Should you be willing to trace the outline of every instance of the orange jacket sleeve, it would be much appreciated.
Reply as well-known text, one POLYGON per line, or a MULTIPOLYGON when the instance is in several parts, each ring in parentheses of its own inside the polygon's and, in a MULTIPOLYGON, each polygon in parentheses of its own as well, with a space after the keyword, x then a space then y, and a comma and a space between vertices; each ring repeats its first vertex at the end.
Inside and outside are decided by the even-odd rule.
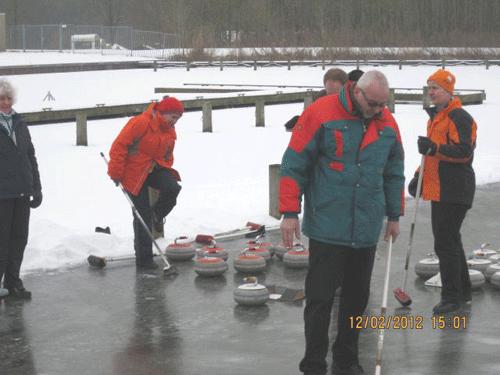
POLYGON ((108 169, 108 175, 114 180, 120 181, 122 179, 125 169, 128 152, 129 147, 135 142, 137 142, 143 135, 146 124, 138 117, 134 117, 128 121, 117 137, 114 141, 109 152, 110 158, 108 169))

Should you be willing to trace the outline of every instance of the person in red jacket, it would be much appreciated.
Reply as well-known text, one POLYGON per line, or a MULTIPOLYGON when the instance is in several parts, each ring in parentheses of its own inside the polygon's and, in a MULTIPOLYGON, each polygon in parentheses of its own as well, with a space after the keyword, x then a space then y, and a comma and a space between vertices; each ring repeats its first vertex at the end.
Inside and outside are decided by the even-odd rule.
MULTIPOLYGON (((430 118, 427 125, 427 136, 418 138, 418 150, 425 158, 422 188, 422 199, 431 201, 431 218, 435 252, 438 257, 442 282, 441 301, 433 309, 434 314, 443 314, 459 310, 463 304, 471 302, 471 284, 460 232, 461 226, 467 211, 472 206, 475 190, 475 174, 472 167, 473 155, 476 144, 476 123, 469 113, 462 108, 459 98, 454 96, 455 76, 447 70, 439 69, 427 79, 430 100, 435 106, 427 109, 430 118)), ((415 196, 419 170, 409 186, 410 194, 415 196)))
MULTIPOLYGON (((181 102, 173 97, 166 97, 161 101, 150 105, 145 112, 129 120, 111 146, 108 173, 116 184, 121 183, 131 198, 139 213, 147 224, 160 232, 163 228, 164 218, 168 215, 176 204, 177 197, 181 189, 179 172, 172 168, 174 160, 173 154, 176 138, 175 125, 184 112, 184 108, 181 102), (159 190, 159 199, 153 207, 150 206, 148 187, 159 190)), ((159 267, 153 262, 152 241, 138 219, 134 216, 133 224, 134 232, 134 246, 136 257, 137 268, 152 269, 159 267)))

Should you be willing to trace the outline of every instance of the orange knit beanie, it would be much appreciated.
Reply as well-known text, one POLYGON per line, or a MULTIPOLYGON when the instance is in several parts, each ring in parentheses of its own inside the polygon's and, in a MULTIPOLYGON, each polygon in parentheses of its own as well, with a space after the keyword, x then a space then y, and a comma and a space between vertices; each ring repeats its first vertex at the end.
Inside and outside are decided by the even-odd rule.
POLYGON ((455 76, 450 72, 444 69, 440 69, 433 73, 427 80, 427 82, 432 81, 436 82, 436 83, 446 91, 451 94, 453 94, 455 82, 456 82, 455 76))

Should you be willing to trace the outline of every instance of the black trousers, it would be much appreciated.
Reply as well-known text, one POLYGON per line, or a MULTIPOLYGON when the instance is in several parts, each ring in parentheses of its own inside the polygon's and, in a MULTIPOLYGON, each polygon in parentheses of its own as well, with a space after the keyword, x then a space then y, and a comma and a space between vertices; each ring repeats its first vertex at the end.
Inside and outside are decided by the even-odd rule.
MULTIPOLYGON (((168 215, 176 204, 178 195, 181 189, 181 187, 167 169, 155 168, 149 175, 137 196, 129 194, 136 208, 143 219, 150 229, 152 229, 152 215, 153 209, 158 217, 162 218, 168 215), (151 207, 149 197, 149 187, 159 190, 159 197, 154 207, 151 207)), ((152 241, 148 234, 143 227, 139 220, 133 214, 134 244, 137 264, 146 263, 152 261, 152 241)))
POLYGON ((20 279, 19 276, 25 248, 27 244, 29 228, 30 209, 28 198, 0 199, 0 282, 3 276, 3 287, 9 289, 13 287, 18 287, 20 279))
POLYGON ((303 372, 325 373, 327 366, 326 359, 329 343, 328 332, 335 291, 338 287, 342 287, 339 304, 337 336, 332 348, 333 359, 340 368, 347 367, 358 363, 358 346, 359 330, 352 327, 350 318, 362 315, 367 305, 370 291, 370 285, 376 247, 356 249, 344 246, 333 245, 310 239, 309 268, 305 283, 306 305, 304 311, 305 333, 306 348, 304 357, 300 363, 299 368, 303 372))
POLYGON ((461 226, 469 207, 464 205, 441 202, 431 202, 431 213, 432 227, 434 238, 434 250, 439 259, 439 263, 442 283, 442 289, 441 294, 442 300, 456 302, 461 302, 466 299, 470 298, 471 290, 471 284, 460 232, 461 226))

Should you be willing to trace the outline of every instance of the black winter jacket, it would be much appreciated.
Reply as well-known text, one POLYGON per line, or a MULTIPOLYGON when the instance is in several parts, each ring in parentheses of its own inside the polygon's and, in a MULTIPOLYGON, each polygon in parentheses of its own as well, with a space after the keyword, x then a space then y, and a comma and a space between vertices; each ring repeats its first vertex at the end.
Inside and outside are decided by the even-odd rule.
POLYGON ((26 125, 19 114, 15 113, 12 118, 12 127, 16 137, 17 146, 9 136, 6 129, 0 125, 0 199, 14 198, 33 195, 41 192, 41 185, 37 162, 34 149, 29 131, 26 125))

